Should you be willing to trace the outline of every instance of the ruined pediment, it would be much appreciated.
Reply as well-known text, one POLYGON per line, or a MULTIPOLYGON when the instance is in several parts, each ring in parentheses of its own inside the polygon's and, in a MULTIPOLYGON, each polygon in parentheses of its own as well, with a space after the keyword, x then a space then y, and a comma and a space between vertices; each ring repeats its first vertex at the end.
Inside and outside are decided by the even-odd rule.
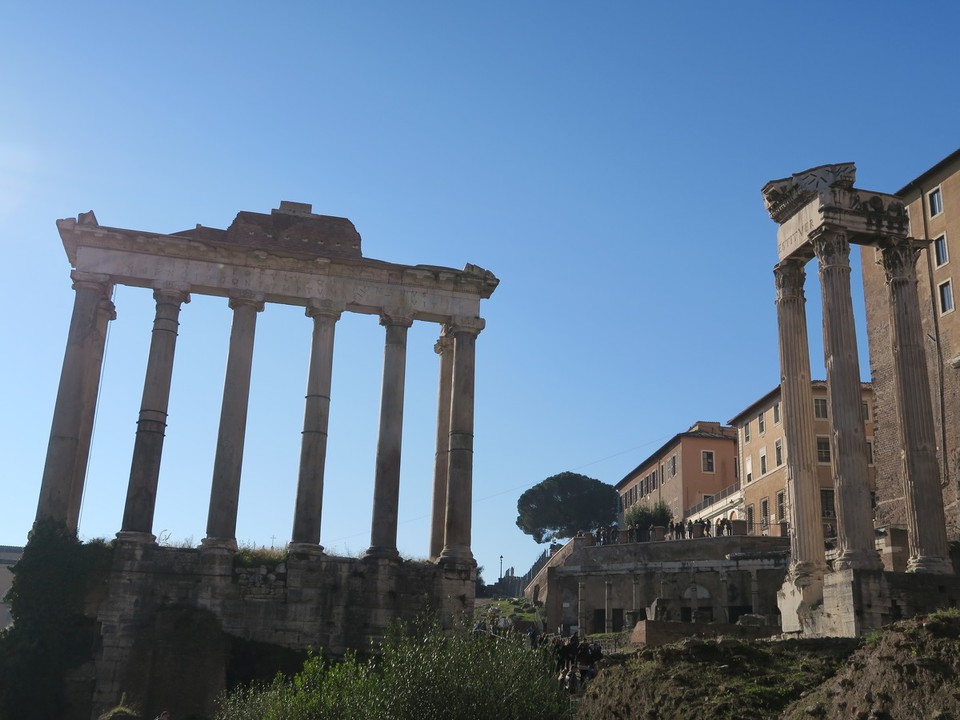
POLYGON ((788 178, 770 181, 761 189, 767 210, 773 220, 781 225, 823 191, 834 187, 852 188, 856 178, 856 168, 854 163, 841 163, 817 166, 794 174, 788 178))

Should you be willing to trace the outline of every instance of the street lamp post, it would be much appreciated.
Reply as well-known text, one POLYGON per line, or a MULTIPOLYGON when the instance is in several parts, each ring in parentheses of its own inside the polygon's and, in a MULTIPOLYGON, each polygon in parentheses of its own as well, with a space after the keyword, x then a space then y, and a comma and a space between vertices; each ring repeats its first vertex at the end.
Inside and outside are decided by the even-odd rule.
POLYGON ((499 560, 500 558, 500 569, 499 580, 502 580, 503 574, 503 555, 501 554, 499 560))

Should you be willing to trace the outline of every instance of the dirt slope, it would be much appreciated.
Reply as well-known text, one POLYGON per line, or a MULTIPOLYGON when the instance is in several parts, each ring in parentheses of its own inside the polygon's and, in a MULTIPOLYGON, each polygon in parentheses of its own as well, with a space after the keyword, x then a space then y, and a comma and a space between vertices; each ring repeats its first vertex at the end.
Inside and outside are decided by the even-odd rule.
POLYGON ((859 642, 845 639, 757 641, 689 639, 674 645, 648 649, 612 662, 588 687, 579 704, 577 720, 705 720, 777 719, 802 720, 960 720, 960 611, 947 611, 925 618, 898 623, 859 642))

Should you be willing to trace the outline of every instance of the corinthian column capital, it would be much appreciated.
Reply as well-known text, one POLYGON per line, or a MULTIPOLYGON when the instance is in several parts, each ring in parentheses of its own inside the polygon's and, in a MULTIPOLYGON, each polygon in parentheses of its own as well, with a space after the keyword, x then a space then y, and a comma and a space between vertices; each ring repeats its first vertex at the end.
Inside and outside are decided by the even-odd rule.
POLYGON ((909 281, 916 282, 916 263, 920 253, 920 248, 912 239, 904 237, 889 241, 882 246, 880 263, 883 267, 887 283, 898 281, 909 281))
POLYGON ((803 290, 806 276, 805 267, 805 261, 794 258, 782 261, 774 267, 774 273, 777 296, 777 302, 788 300, 804 300, 803 290))
POLYGON ((828 228, 822 228, 816 236, 811 236, 814 251, 819 262, 821 271, 831 268, 849 269, 850 244, 845 232, 828 228))
POLYGON ((444 327, 444 334, 454 335, 460 333, 469 333, 477 337, 485 326, 485 319, 478 317, 455 316, 450 318, 444 327))

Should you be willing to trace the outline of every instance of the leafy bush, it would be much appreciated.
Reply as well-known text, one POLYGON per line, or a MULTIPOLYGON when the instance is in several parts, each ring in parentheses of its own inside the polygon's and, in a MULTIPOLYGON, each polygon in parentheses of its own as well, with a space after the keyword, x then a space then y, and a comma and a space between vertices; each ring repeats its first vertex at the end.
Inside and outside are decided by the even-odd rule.
POLYGON ((667 526, 674 517, 669 507, 664 501, 659 500, 652 508, 645 503, 634 504, 625 513, 624 522, 626 526, 635 525, 640 538, 646 539, 650 526, 667 526))
POLYGON ((106 576, 112 559, 112 548, 101 541, 84 545, 61 524, 41 520, 35 526, 21 558, 13 568, 14 580, 7 596, 14 624, 0 633, 0 720, 42 720, 62 716, 64 700, 63 682, 66 671, 90 659, 96 635, 95 622, 83 615, 85 599, 90 588, 106 576))
POLYGON ((334 664, 313 655, 291 682, 279 677, 270 684, 239 690, 223 698, 218 720, 416 720, 435 720, 496 717, 500 720, 553 720, 569 717, 570 705, 552 677, 553 662, 546 650, 532 651, 521 644, 459 629, 447 634, 435 623, 421 623, 411 629, 396 625, 385 640, 379 660, 360 663, 353 654, 334 664))

